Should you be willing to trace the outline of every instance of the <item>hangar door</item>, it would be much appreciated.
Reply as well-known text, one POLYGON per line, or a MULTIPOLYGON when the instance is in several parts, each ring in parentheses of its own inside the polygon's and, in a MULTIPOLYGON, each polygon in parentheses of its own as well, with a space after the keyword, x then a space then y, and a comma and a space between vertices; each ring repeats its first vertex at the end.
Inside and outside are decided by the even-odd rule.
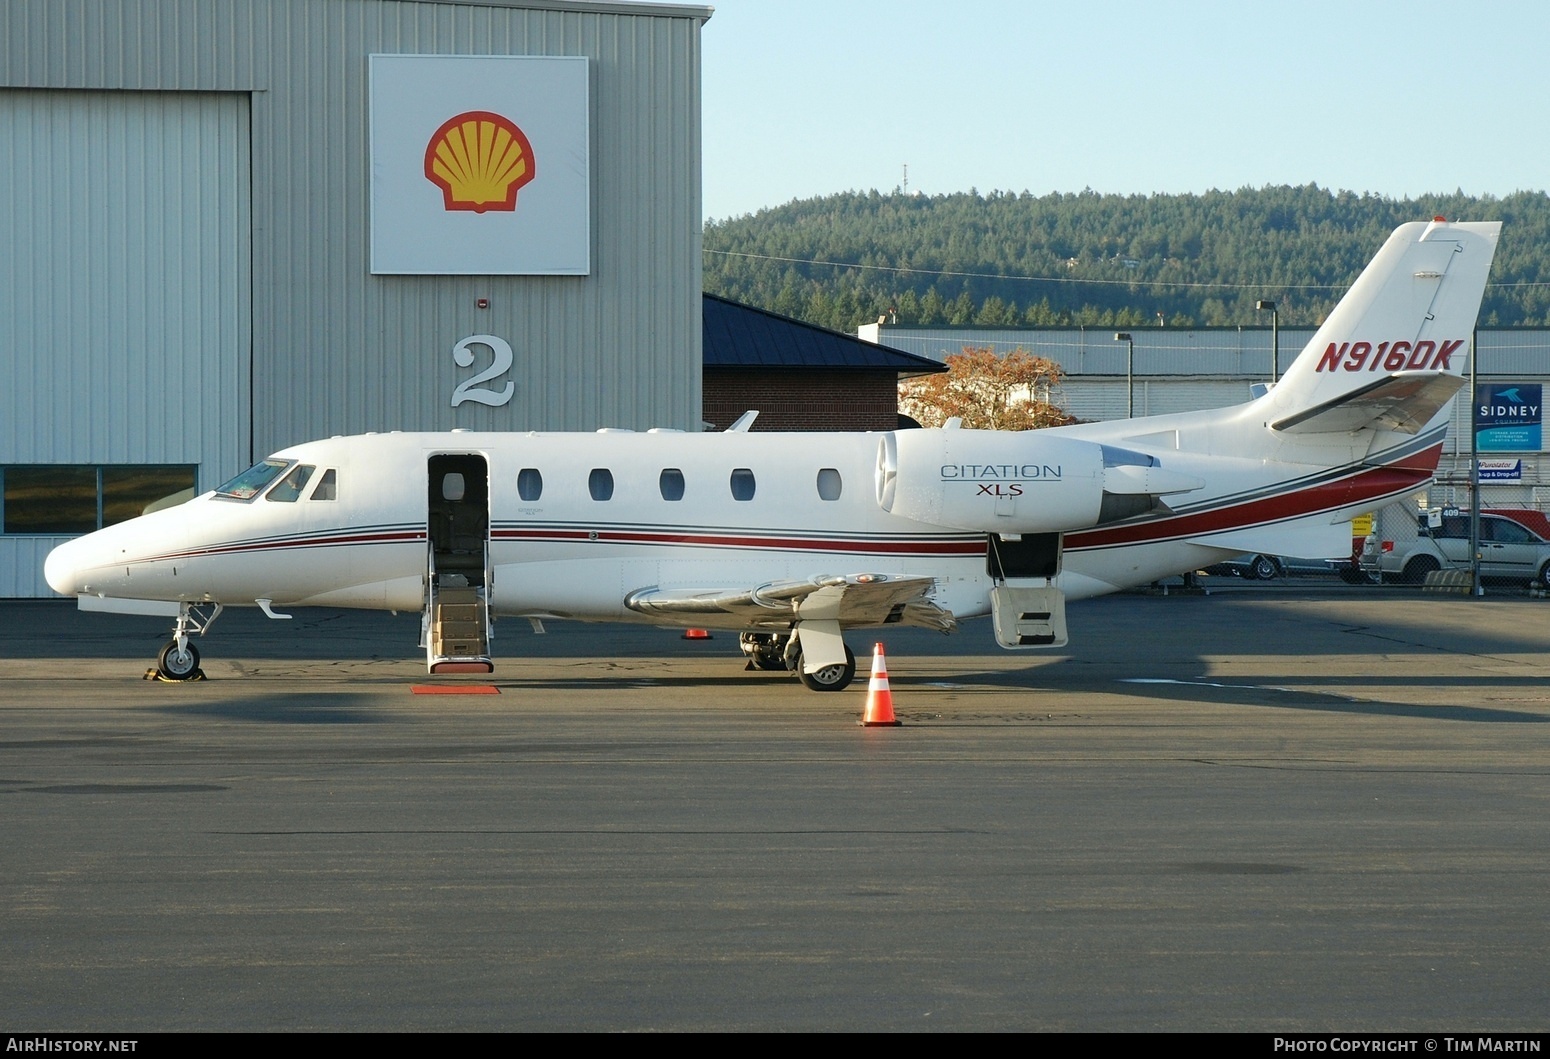
POLYGON ((249 431, 251 186, 249 100, 245 94, 4 89, 0 91, 0 153, 6 176, 0 183, 0 596, 49 595, 40 573, 43 557, 56 541, 134 515, 145 503, 178 488, 208 488, 246 464, 249 431))

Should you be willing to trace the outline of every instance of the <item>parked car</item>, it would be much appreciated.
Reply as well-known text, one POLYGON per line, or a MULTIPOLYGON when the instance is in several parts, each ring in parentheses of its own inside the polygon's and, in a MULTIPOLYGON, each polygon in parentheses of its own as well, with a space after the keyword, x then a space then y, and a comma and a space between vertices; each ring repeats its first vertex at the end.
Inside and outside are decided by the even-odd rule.
MULTIPOLYGON (((1369 538, 1362 560, 1369 570, 1376 570, 1384 579, 1420 584, 1428 573, 1439 570, 1471 570, 1470 515, 1448 509, 1437 515, 1422 513, 1416 541, 1399 544, 1369 538)), ((1545 519, 1540 512, 1514 513, 1512 517, 1499 511, 1481 513, 1479 539, 1481 577, 1548 584, 1550 577, 1550 540, 1525 524, 1545 519)))
POLYGON ((1329 559, 1317 559, 1252 553, 1206 567, 1206 572, 1210 574, 1236 576, 1249 580, 1266 580, 1295 575, 1316 575, 1342 573, 1349 570, 1351 565, 1349 558, 1329 559))

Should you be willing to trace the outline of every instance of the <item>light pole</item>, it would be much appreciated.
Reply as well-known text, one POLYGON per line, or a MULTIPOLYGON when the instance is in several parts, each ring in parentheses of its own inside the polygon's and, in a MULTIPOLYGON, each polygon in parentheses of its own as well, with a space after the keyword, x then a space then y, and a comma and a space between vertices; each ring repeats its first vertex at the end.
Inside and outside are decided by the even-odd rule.
POLYGON ((1270 311, 1272 318, 1272 365, 1271 382, 1275 383, 1278 379, 1279 372, 1278 319, 1277 302, 1268 300, 1261 300, 1256 302, 1256 309, 1262 311, 1266 310, 1270 311))
POLYGON ((1113 335, 1116 342, 1122 341, 1127 343, 1127 418, 1134 418, 1133 391, 1133 375, 1134 343, 1132 335, 1127 332, 1118 332, 1113 335))

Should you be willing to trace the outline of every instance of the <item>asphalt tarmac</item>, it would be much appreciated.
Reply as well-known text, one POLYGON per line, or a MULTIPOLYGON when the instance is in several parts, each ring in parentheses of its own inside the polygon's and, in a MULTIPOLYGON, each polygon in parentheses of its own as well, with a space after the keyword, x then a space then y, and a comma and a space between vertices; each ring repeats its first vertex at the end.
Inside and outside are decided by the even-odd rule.
POLYGON ((689 642, 666 630, 554 623, 544 637, 509 619, 498 626, 496 695, 411 695, 425 680, 416 617, 305 611, 288 623, 232 612, 201 642, 208 681, 173 685, 140 679, 166 634, 163 621, 76 613, 69 603, 0 602, 0 871, 5 959, 0 960, 0 1029, 20 1031, 939 1029, 1542 1032, 1550 1021, 1550 603, 1503 592, 1483 600, 1295 584, 1198 596, 1129 595, 1071 606, 1072 647, 1058 652, 1001 652, 981 622, 950 638, 909 629, 884 633, 898 729, 859 729, 866 680, 837 695, 806 692, 787 674, 744 672, 733 635, 689 642))

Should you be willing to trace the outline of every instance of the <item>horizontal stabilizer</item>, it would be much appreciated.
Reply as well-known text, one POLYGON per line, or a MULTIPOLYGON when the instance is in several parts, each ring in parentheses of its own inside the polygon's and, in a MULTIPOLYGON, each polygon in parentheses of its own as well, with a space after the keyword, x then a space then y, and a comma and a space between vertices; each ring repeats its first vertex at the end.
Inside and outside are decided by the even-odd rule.
POLYGON ((1353 432, 1368 428, 1380 428, 1408 434, 1417 434, 1465 384, 1463 377, 1439 371, 1401 371, 1272 423, 1273 430, 1294 433, 1353 432))

